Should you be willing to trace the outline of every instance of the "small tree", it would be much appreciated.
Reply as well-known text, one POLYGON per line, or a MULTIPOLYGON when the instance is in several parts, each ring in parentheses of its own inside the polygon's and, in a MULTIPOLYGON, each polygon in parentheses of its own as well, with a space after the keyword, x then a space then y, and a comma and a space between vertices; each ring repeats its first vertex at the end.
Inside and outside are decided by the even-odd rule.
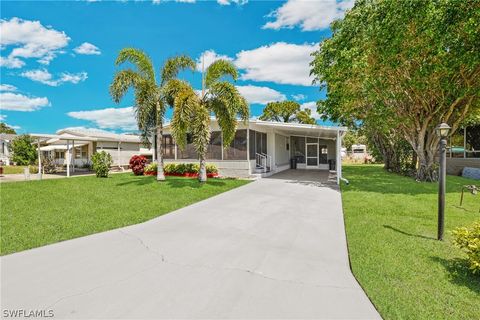
POLYGON ((109 169, 110 167, 113 163, 112 156, 108 153, 104 151, 100 151, 102 152, 97 152, 93 154, 92 159, 92 164, 93 169, 95 172, 97 177, 108 177, 109 169))
POLYGON ((18 165, 27 165, 34 164, 37 157, 37 151, 34 145, 34 141, 32 137, 28 135, 20 135, 14 139, 10 145, 10 150, 12 154, 12 161, 18 165))
POLYGON ((142 175, 144 174, 145 166, 147 162, 147 159, 143 156, 135 155, 130 159, 129 164, 129 168, 132 169, 133 173, 136 175, 142 175))

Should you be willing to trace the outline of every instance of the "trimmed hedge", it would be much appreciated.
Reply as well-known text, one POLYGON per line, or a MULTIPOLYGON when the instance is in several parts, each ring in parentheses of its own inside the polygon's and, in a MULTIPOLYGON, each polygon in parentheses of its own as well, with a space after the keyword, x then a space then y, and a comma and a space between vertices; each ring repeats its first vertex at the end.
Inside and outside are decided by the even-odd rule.
MULTIPOLYGON (((164 171, 165 175, 191 176, 196 176, 199 172, 199 164, 195 163, 168 163, 164 165, 164 171)), ((145 174, 150 175, 155 175, 157 172, 157 163, 151 163, 145 167, 145 174)), ((214 176, 218 175, 218 170, 216 166, 212 164, 207 164, 206 167, 207 175, 214 176)))

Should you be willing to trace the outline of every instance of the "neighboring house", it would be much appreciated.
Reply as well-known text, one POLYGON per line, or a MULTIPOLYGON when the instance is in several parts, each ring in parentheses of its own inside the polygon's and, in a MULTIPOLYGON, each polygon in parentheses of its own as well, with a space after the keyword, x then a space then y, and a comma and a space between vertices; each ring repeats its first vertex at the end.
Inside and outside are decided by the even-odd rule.
POLYGON ((0 135, 0 160, 3 165, 10 165, 10 153, 9 148, 10 142, 17 136, 14 134, 7 134, 3 133, 1 134, 0 135))
MULTIPOLYGON (((324 126, 303 124, 251 120, 246 123, 239 122, 237 131, 234 140, 228 148, 224 148, 220 130, 216 120, 211 120, 211 127, 212 132, 206 158, 207 162, 215 164, 219 169, 221 175, 228 176, 246 177, 256 173, 262 173, 268 175, 288 169, 292 158, 296 160, 298 169, 314 169, 327 170, 336 164, 337 180, 341 179, 341 140, 347 129, 343 127, 324 126)), ((174 142, 170 133, 170 126, 166 125, 164 129, 164 136, 163 141, 165 162, 198 162, 198 156, 192 143, 191 137, 189 137, 185 150, 180 150, 174 142)))
POLYGON ((127 166, 132 155, 144 155, 148 158, 152 159, 153 149, 146 148, 138 135, 122 134, 111 133, 106 131, 82 129, 63 129, 58 131, 55 135, 45 134, 30 134, 33 137, 38 139, 43 156, 53 158, 58 165, 69 165, 79 167, 90 164, 91 156, 98 151, 105 151, 111 154, 114 166, 127 166))
POLYGON ((364 159, 368 156, 367 152, 367 148, 366 145, 360 144, 353 144, 351 148, 352 148, 352 152, 351 155, 353 159, 364 159))

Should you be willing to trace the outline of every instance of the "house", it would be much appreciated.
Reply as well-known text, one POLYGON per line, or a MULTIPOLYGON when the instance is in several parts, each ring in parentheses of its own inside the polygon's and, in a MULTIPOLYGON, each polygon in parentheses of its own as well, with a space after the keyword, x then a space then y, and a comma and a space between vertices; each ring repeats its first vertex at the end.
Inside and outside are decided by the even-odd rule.
MULTIPOLYGON (((239 122, 235 137, 230 146, 224 148, 220 129, 216 119, 211 119, 211 136, 206 158, 207 162, 217 166, 221 175, 228 176, 246 177, 254 174, 269 175, 291 168, 291 159, 295 159, 297 170, 329 170, 336 175, 337 183, 341 177, 341 140, 347 129, 343 127, 326 126, 251 120, 245 123, 239 122)), ((166 125, 164 129, 163 145, 165 163, 174 162, 198 162, 198 156, 192 143, 191 135, 187 139, 187 144, 184 150, 180 150, 172 138, 170 125, 166 125)))
POLYGON ((134 155, 143 155, 151 159, 153 154, 153 150, 146 147, 138 135, 128 134, 117 134, 101 130, 81 129, 63 129, 54 134, 31 134, 32 137, 36 139, 39 149, 44 157, 48 157, 54 160, 57 165, 66 166, 68 176, 71 170, 75 171, 75 167, 82 167, 91 164, 91 156, 98 151, 104 151, 112 155, 113 165, 123 167, 128 166, 130 158, 134 155))
POLYGON ((10 149, 9 151, 10 142, 17 136, 14 134, 7 134, 3 133, 1 134, 0 135, 0 162, 4 165, 10 165, 10 149))
POLYGON ((362 144, 353 144, 351 148, 352 149, 351 154, 352 158, 355 159, 364 159, 368 156, 367 152, 367 148, 366 145, 362 144))

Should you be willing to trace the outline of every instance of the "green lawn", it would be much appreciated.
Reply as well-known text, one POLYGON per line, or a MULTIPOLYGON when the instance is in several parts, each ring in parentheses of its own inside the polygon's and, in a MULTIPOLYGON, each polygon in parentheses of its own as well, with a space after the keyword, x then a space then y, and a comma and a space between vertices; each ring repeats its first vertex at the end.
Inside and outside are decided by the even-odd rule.
POLYGON ((436 240, 437 214, 437 184, 416 182, 412 179, 385 172, 380 166, 369 165, 352 165, 344 167, 344 177, 350 181, 350 185, 342 184, 342 194, 348 243, 352 269, 356 277, 381 314, 386 319, 480 319, 480 275, 475 276, 470 273, 463 253, 452 245, 449 231, 458 226, 464 226, 480 219, 480 195, 466 194, 463 207, 459 207, 461 186, 465 184, 480 184, 480 182, 459 177, 447 176, 446 216, 446 240, 442 242, 436 240))
POLYGON ((3 255, 56 242, 142 222, 248 183, 248 180, 222 179, 210 179, 202 186, 197 180, 177 177, 167 177, 166 182, 158 183, 153 176, 136 176, 129 174, 114 174, 107 178, 97 178, 93 176, 37 181, 4 183, 0 184, 1 208, 0 220, 1 224, 1 236, 0 253, 3 255))

